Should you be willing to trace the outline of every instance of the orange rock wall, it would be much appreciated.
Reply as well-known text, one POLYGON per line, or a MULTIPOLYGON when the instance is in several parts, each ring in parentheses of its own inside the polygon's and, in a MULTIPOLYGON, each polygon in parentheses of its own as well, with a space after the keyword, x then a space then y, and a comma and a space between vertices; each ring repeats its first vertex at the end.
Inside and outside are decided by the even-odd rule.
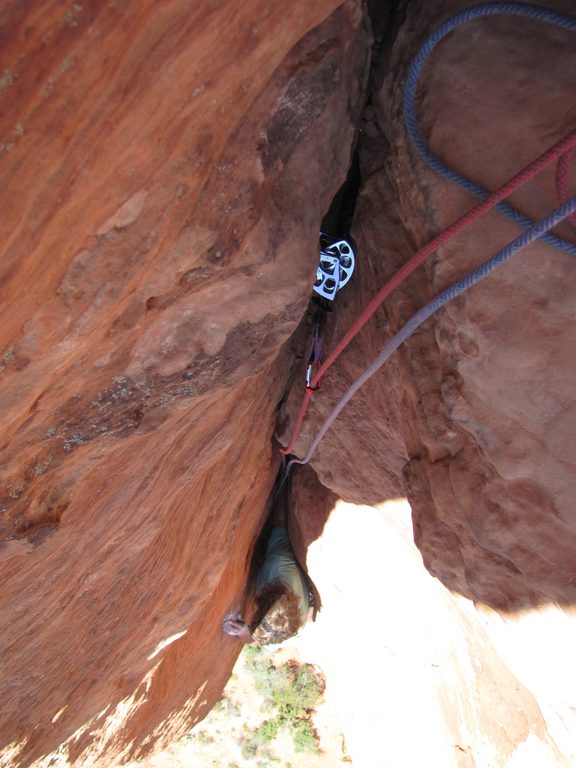
POLYGON ((42 1, 5 3, 0 11, 0 156, 2 192, 0 287, 4 318, 0 327, 2 432, 0 556, 3 624, 0 704, 3 742, 10 764, 25 764, 55 749, 81 763, 139 753, 188 729, 217 699, 239 651, 238 644, 221 633, 222 616, 242 595, 251 547, 260 527, 279 458, 271 445, 276 409, 286 387, 288 360, 279 353, 304 312, 316 265, 318 225, 347 171, 365 92, 370 39, 359 2, 186 2, 182 0, 64 4, 42 1))

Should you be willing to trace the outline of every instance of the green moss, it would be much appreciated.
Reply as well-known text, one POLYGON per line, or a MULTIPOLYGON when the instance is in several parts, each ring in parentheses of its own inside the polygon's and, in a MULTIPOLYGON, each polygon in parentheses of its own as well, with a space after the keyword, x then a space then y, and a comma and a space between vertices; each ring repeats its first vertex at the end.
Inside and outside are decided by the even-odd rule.
POLYGON ((311 721, 311 716, 316 705, 320 702, 324 688, 324 681, 311 664, 300 665, 295 662, 291 662, 275 667, 262 653, 261 649, 249 646, 245 649, 246 667, 253 675, 256 689, 264 699, 263 710, 271 715, 252 731, 247 730, 248 736, 244 746, 252 754, 256 754, 259 747, 272 741, 282 727, 290 732, 297 751, 318 751, 319 740, 311 721))

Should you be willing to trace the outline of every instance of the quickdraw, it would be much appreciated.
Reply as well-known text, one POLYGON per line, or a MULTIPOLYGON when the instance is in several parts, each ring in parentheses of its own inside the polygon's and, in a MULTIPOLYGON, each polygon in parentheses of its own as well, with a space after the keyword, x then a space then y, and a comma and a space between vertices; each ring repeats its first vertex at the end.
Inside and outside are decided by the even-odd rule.
POLYGON ((315 375, 322 365, 323 359, 323 327, 325 320, 325 313, 323 309, 318 308, 315 328, 314 339, 306 373, 306 391, 312 393, 318 390, 321 385, 321 379, 314 385, 311 383, 315 375))

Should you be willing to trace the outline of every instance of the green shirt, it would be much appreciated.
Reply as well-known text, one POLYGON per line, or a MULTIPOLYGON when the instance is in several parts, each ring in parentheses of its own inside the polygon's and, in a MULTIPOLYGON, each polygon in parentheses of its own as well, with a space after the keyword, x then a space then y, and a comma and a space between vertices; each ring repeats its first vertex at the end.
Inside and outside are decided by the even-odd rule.
POLYGON ((266 557, 256 583, 257 592, 269 584, 281 584, 286 586, 297 596, 298 600, 302 624, 306 624, 309 608, 309 593, 306 579, 301 569, 297 563, 290 545, 286 529, 282 526, 275 526, 272 531, 267 546, 266 557))

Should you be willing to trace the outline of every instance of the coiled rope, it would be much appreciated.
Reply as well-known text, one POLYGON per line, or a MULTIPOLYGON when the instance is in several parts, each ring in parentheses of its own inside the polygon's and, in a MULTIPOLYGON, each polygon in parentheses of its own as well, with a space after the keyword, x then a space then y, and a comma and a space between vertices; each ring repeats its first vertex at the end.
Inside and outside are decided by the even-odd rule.
MULTIPOLYGON (((543 8, 522 3, 496 3, 473 7, 449 19, 430 35, 417 54, 410 67, 405 94, 405 118, 409 134, 423 159, 437 172, 481 198, 481 202, 418 251, 377 293, 320 368, 312 381, 313 386, 317 383, 389 294, 405 280, 428 256, 486 212, 495 207, 523 227, 528 227, 529 242, 519 237, 474 271, 423 307, 393 338, 378 357, 354 383, 340 400, 317 435, 304 459, 294 459, 289 462, 288 468, 295 463, 308 463, 322 438, 344 406, 362 385, 418 326, 441 306, 473 285, 519 250, 538 238, 571 255, 576 255, 576 245, 547 234, 558 222, 567 217, 576 218, 572 209, 565 214, 561 213, 574 202, 574 197, 536 225, 510 206, 501 204, 502 200, 533 177, 554 160, 560 158, 556 175, 556 186, 560 200, 565 202, 568 192, 567 174, 570 158, 576 148, 576 130, 557 143, 496 191, 491 194, 448 167, 429 150, 420 132, 415 115, 415 94, 421 72, 427 57, 438 42, 456 27, 474 18, 498 13, 522 15, 545 21, 576 31, 576 18, 556 13, 543 8), (466 286, 438 304, 439 299, 466 282, 466 286), (491 265, 486 273, 474 278, 478 270, 484 269, 491 265), (557 213, 560 218, 545 226, 557 213)), ((289 445, 280 452, 286 454, 291 453, 300 431, 312 394, 307 392, 303 400, 289 445)))

